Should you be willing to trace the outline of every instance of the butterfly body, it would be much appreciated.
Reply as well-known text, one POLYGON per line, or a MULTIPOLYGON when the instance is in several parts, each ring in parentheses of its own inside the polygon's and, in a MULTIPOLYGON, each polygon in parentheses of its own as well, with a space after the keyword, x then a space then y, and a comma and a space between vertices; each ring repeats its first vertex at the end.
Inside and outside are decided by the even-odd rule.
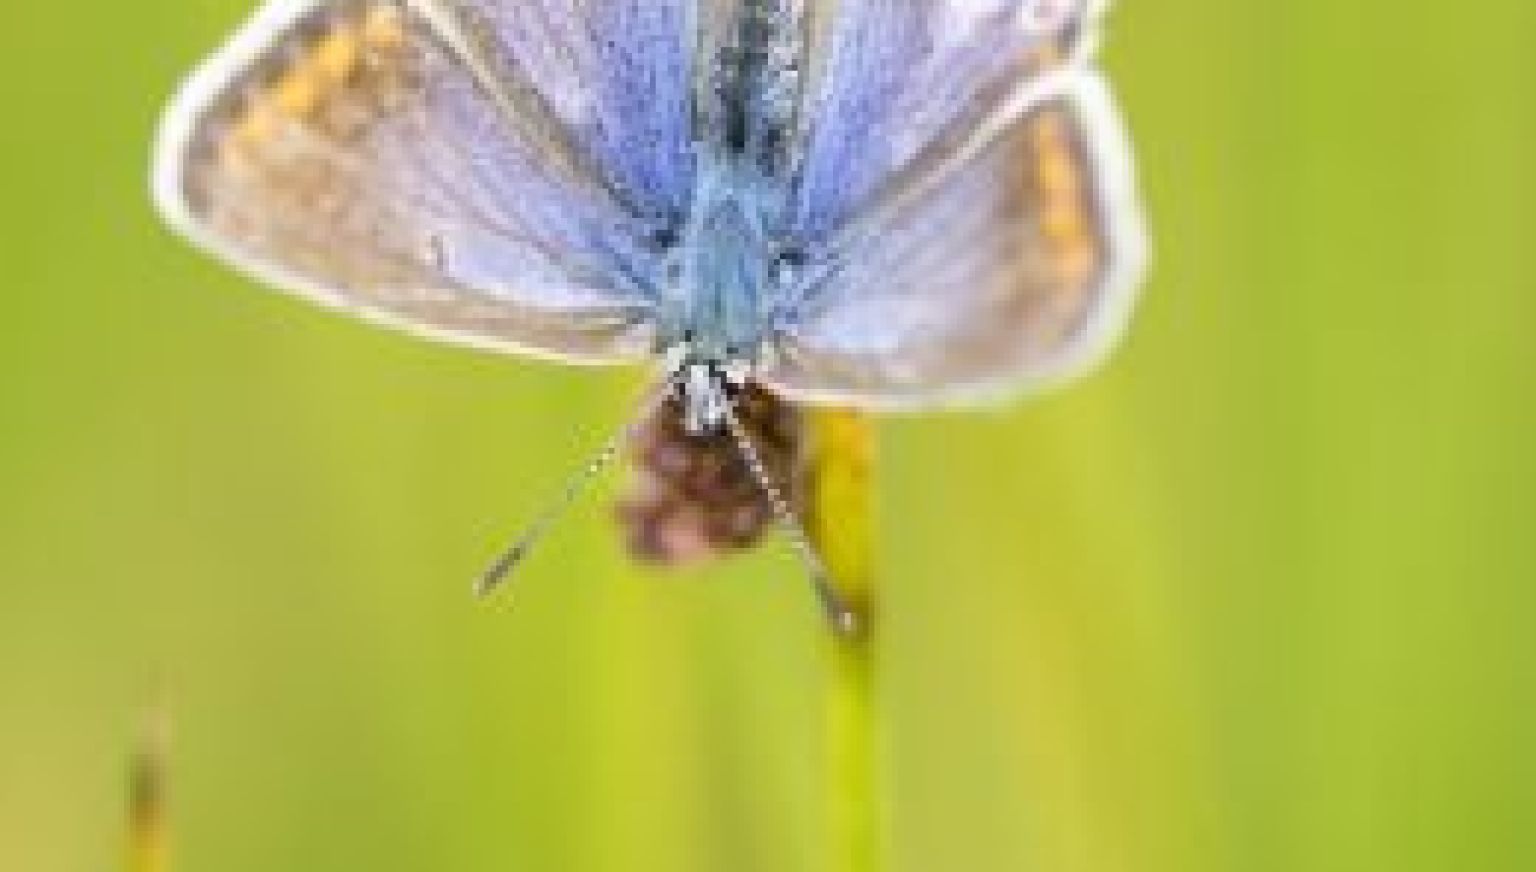
POLYGON ((359 0, 273 0, 232 43, 192 77, 167 114, 156 155, 156 198, 171 224, 206 249, 266 282, 367 318, 459 343, 586 363, 684 356, 713 367, 748 365, 766 387, 789 399, 880 409, 916 408, 1047 386, 1082 371, 1110 346, 1124 324, 1142 267, 1142 232, 1123 131, 1091 59, 1103 4, 1090 0, 359 0))
MULTIPOLYGON (((923 409, 1041 390, 1085 371, 1111 348, 1127 321, 1144 266, 1144 236, 1125 132, 1094 59, 1104 0, 270 0, 227 46, 192 75, 167 111, 154 154, 154 197, 169 224, 197 245, 262 282, 375 322, 459 344, 578 363, 659 362, 688 432, 750 437, 733 411, 747 390, 763 389, 781 400, 875 411, 923 409)), ((761 480, 767 467, 746 445, 743 458, 761 480)), ((782 516, 790 501, 765 487, 782 516)))
POLYGON ((665 290, 659 311, 660 343, 663 348, 686 343, 692 355, 705 362, 718 364, 755 359, 768 329, 764 308, 778 293, 772 241, 775 192, 761 179, 733 165, 712 159, 703 167, 687 227, 675 252, 674 284, 665 290))
POLYGON ((783 302, 794 300, 793 264, 800 251, 785 224, 798 164, 793 129, 800 88, 801 38, 791 4, 777 0, 745 0, 722 45, 699 61, 688 173, 694 184, 682 233, 659 232, 677 243, 667 253, 666 286, 660 289, 656 315, 658 349, 691 370, 680 380, 689 430, 719 429, 722 421, 717 409, 728 393, 741 390, 747 373, 757 368, 769 350, 783 302))

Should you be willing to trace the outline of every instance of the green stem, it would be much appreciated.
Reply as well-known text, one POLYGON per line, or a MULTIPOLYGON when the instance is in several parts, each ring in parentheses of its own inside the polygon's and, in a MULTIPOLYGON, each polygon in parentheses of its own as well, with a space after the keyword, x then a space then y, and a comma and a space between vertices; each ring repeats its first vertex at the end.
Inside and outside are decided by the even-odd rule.
POLYGON ((868 633, 850 637, 833 637, 831 654, 832 666, 828 706, 828 732, 830 756, 828 794, 833 861, 829 869, 850 872, 872 872, 880 868, 880 793, 878 787, 878 741, 874 703, 873 647, 868 633))

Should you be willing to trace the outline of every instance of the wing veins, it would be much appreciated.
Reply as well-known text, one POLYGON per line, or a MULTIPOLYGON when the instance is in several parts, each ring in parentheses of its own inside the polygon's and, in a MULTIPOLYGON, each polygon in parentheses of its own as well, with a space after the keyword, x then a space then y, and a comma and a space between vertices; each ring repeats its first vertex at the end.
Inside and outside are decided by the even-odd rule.
MULTIPOLYGON (((528 81, 510 82, 494 66, 483 19, 475 18, 456 0, 408 0, 451 55, 460 62, 497 108, 496 115, 512 129, 529 134, 537 146, 536 151, 567 179, 591 179, 607 197, 614 209, 643 223, 646 219, 645 212, 595 166, 593 156, 575 141, 569 128, 552 109, 546 97, 528 81), (518 118, 536 117, 540 124, 530 126, 518 124, 518 118)), ((516 66, 519 60, 508 50, 505 58, 516 66)))

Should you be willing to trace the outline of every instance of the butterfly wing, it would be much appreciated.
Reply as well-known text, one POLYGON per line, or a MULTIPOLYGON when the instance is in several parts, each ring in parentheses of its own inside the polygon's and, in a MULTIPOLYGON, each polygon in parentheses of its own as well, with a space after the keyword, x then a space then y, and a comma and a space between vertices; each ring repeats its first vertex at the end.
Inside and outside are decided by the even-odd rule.
POLYGON ((824 0, 811 6, 807 27, 812 34, 803 139, 805 153, 795 198, 792 233, 808 241, 826 239, 883 193, 901 188, 960 145, 991 114, 1010 99, 1021 84, 1052 68, 1080 63, 1091 54, 1102 3, 1095 0, 824 0))
POLYGON ((1068 68, 1028 84, 1018 113, 947 158, 949 164, 882 198, 855 222, 813 268, 818 271, 780 326, 779 352, 764 373, 765 381, 790 397, 878 408, 901 408, 956 401, 1057 381, 1083 369, 1110 345, 1125 322, 1144 261, 1143 232, 1135 199, 1126 138, 1102 80, 1090 71, 1068 68))
POLYGON ((171 224, 200 245, 269 283, 369 318, 452 341, 584 361, 621 359, 649 350, 648 315, 662 268, 655 239, 679 219, 693 172, 687 156, 690 40, 684 0, 273 0, 226 48, 191 78, 166 116, 156 154, 155 197, 171 224))

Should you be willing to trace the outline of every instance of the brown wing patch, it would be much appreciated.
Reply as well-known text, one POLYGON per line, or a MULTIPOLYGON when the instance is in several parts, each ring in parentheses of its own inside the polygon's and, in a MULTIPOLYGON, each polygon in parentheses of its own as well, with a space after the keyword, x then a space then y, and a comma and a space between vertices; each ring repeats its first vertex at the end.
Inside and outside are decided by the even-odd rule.
POLYGON ((1041 204, 1041 228, 1047 248, 1058 264, 1066 280, 1075 284, 1090 280, 1101 251, 1100 237, 1094 232, 1095 220, 1088 207, 1092 200, 1081 152, 1067 121, 1058 110, 1042 115, 1032 126, 1035 154, 1033 173, 1041 204))
POLYGON ((257 260, 281 264, 286 272, 333 289, 339 302, 354 302, 387 309, 432 305, 431 301, 386 296, 444 287, 434 268, 430 233, 412 219, 397 192, 400 171, 375 145, 378 132, 398 140, 409 138, 414 108, 420 103, 435 48, 429 33, 393 0, 356 0, 323 4, 279 33, 267 51, 227 89, 205 116, 189 146, 182 184, 188 207, 201 224, 257 260), (366 290, 367 299, 349 299, 366 290))
POLYGON ((371 120, 398 106, 407 96, 413 79, 401 9, 391 4, 342 8, 288 34, 289 48, 278 53, 274 69, 267 71, 266 82, 253 86, 247 93, 237 96, 227 110, 229 119, 217 146, 223 162, 243 164, 297 123, 333 141, 346 141, 359 135, 371 120))
POLYGON ((1081 328, 1086 311, 1081 299, 1099 280, 1106 258, 1101 220, 1096 207, 1097 197, 1081 132, 1067 109, 1055 105, 1036 114, 1027 123, 1027 167, 1024 183, 1028 189, 1026 199, 1034 205, 1024 213, 1031 217, 1022 224, 1026 234, 1025 248, 1038 260, 1041 270, 1054 274, 1055 281, 1042 285, 1049 290, 1049 317, 1068 333, 1081 328))

